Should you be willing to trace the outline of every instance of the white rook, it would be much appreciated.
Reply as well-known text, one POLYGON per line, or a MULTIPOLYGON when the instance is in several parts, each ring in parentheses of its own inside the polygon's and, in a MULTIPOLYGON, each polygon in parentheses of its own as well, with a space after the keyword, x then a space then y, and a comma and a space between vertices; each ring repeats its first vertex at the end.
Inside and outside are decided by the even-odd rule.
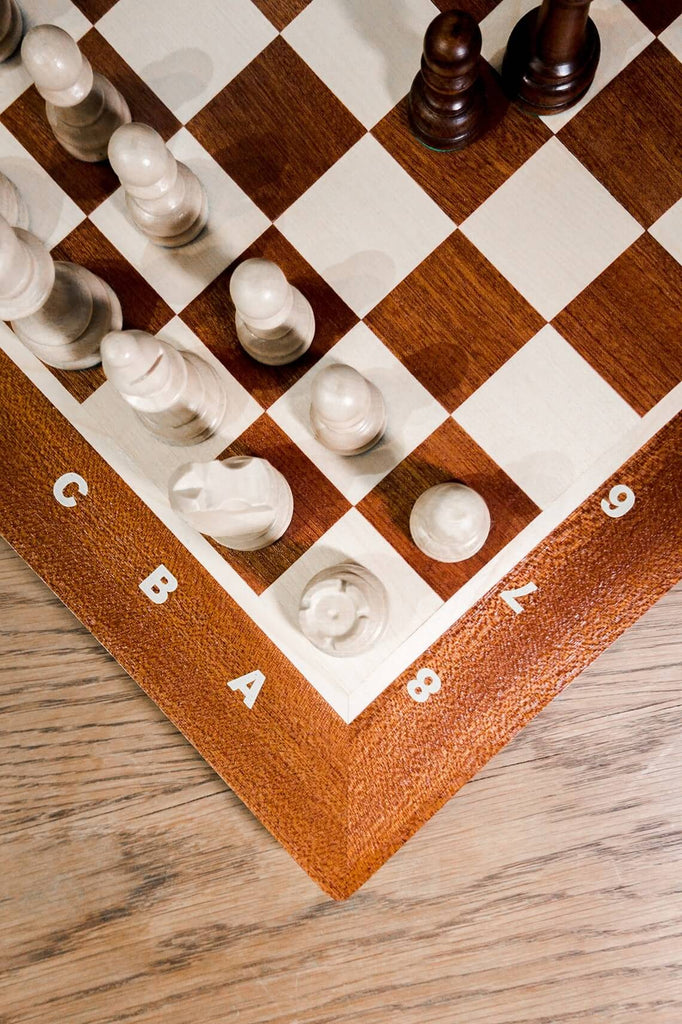
POLYGON ((55 25, 45 24, 29 29, 23 41, 21 51, 24 66, 34 82, 37 90, 45 100, 47 118, 57 140, 68 153, 81 161, 94 162, 106 160, 108 144, 112 134, 119 126, 131 120, 131 115, 126 101, 112 84, 100 74, 94 73, 88 60, 82 55, 76 42, 67 32, 55 25))
POLYGON ((117 296, 108 284, 85 268, 73 263, 59 261, 55 262, 36 236, 20 228, 13 229, 0 215, 0 318, 11 321, 12 328, 21 341, 40 359, 48 365, 65 369, 83 369, 100 363, 100 342, 107 332, 122 326, 122 312, 117 296))
POLYGON ((235 307, 235 322, 238 338, 245 351, 259 362, 268 365, 283 365, 298 359, 311 345, 315 330, 315 322, 312 307, 300 291, 289 283, 281 269, 272 261, 258 258, 244 260, 233 272, 230 282, 230 294, 235 307))
POLYGON ((379 579, 365 567, 354 563, 341 563, 319 573, 308 582, 301 596, 299 610, 299 622, 303 633, 311 643, 326 653, 335 656, 354 656, 364 653, 376 643, 386 627, 388 616, 388 598, 385 588, 379 579))
POLYGON ((165 603, 169 594, 175 591, 178 586, 178 580, 162 563, 139 584, 139 588, 153 603, 158 604, 165 603))

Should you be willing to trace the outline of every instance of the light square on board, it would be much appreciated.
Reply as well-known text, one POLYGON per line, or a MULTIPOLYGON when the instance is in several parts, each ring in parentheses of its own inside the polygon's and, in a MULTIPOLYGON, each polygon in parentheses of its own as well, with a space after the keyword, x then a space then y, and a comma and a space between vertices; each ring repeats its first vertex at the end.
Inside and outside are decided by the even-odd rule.
MULTIPOLYGON (((659 37, 660 41, 675 55, 678 60, 682 62, 682 14, 663 31, 659 37)), ((682 6, 682 0, 679 0, 681 8, 682 6)))
MULTIPOLYGON (((124 329, 140 329, 156 335, 173 317, 173 311, 138 272, 121 255, 110 242, 89 219, 86 219, 51 251, 54 258, 71 261, 84 266, 99 276, 112 287, 121 302, 124 329)), ((72 371, 49 368, 70 394, 79 401, 83 401, 106 380, 104 373, 100 365, 86 370, 72 371)))
POLYGON ((335 485, 351 504, 358 502, 447 416, 446 411, 380 341, 363 322, 355 327, 270 408, 270 415, 335 485), (341 363, 351 365, 376 386, 383 396, 387 414, 387 428, 383 439, 369 451, 352 457, 346 457, 330 451, 315 439, 312 433, 309 416, 312 385, 317 373, 327 366, 341 363))
POLYGON ((455 231, 366 316, 366 321, 404 365, 450 413, 467 398, 543 326, 544 320, 460 231, 455 231))
POLYGON ((363 135, 363 127, 280 36, 248 65, 248 67, 199 112, 188 127, 223 168, 270 218, 274 219, 301 195, 363 135))
POLYGON ((0 169, 17 187, 28 209, 30 229, 48 248, 58 243, 84 219, 84 213, 31 154, 4 125, 0 122, 0 151, 2 155, 0 169))
POLYGON ((252 0, 259 9, 271 22, 277 28, 279 32, 302 11, 310 2, 310 0, 252 0))
POLYGON ((669 252, 674 256, 678 263, 682 263, 682 199, 680 199, 648 229, 649 233, 669 252))
POLYGON ((560 313, 553 323, 559 332, 641 416, 647 412, 682 380, 682 266, 646 232, 560 313))
POLYGON ((540 511, 534 503, 472 439, 452 418, 448 419, 375 487, 358 506, 359 510, 392 545, 422 578, 444 599, 449 598, 532 520, 540 511), (434 485, 456 481, 470 487, 484 498, 491 514, 491 529, 485 544, 478 553, 462 562, 450 563, 437 562, 421 552, 413 542, 409 528, 410 512, 419 496, 434 485))
POLYGON ((232 264, 221 273, 182 313, 182 317, 226 367, 258 401, 263 408, 268 408, 279 398, 326 352, 357 322, 357 318, 334 291, 313 269, 275 227, 271 226, 232 264), (281 268, 291 285, 299 289, 311 304, 315 318, 315 333, 311 347, 303 356, 286 365, 268 366, 257 361, 245 352, 238 340, 235 327, 235 309, 230 297, 229 284, 233 272, 245 259, 258 257, 271 260, 281 268))
MULTIPOLYGON (((47 23, 54 24, 68 32, 74 39, 79 40, 91 27, 90 22, 70 0, 21 0, 20 5, 24 33, 35 25, 47 23)), ((30 85, 32 80, 22 64, 19 46, 12 56, 0 65, 0 110, 4 109, 16 100, 30 85)))
POLYGON ((262 607, 278 619, 278 637, 283 648, 295 651, 298 663, 304 665, 311 679, 321 676, 334 682, 349 694, 360 687, 369 673, 381 665, 383 661, 442 605, 442 600, 356 508, 352 508, 322 536, 283 575, 258 598, 262 607), (303 634, 298 623, 298 611, 301 595, 309 580, 319 572, 345 562, 359 563, 376 575, 386 590, 389 610, 386 631, 366 653, 353 657, 335 657, 318 650, 303 634))
POLYGON ((677 18, 682 12, 682 0, 641 0, 622 0, 654 33, 659 34, 677 18))
POLYGON ((393 107, 408 90, 419 67, 424 34, 428 25, 440 13, 430 0, 403 0, 397 9, 394 0, 313 0, 283 32, 283 36, 315 72, 343 102, 366 128, 370 128, 393 107))
MULTIPOLYGON (((62 188, 86 213, 90 213, 119 187, 118 179, 107 161, 93 163, 81 161, 69 155, 57 141, 47 121, 44 100, 32 85, 0 117, 2 121, 62 188)), ((80 41, 79 46, 95 71, 99 71, 111 80, 128 102, 133 119, 151 124, 166 139, 179 128, 179 122, 155 95, 96 30, 92 29, 80 41)))
POLYGON ((168 143, 169 149, 197 175, 207 192, 209 215, 207 226, 193 242, 178 248, 166 248, 156 245, 134 226, 127 213, 124 191, 120 188, 91 214, 91 219, 176 313, 190 302, 267 227, 267 219, 242 190, 238 187, 184 127, 168 143))
POLYGON ((549 321, 585 287, 643 231, 633 218, 556 138, 552 138, 539 150, 461 225, 461 230, 536 309, 549 321))
MULTIPOLYGON (((652 41, 653 35, 631 11, 619 0, 593 0, 590 6, 590 15, 600 34, 601 50, 595 77, 585 96, 568 110, 540 118, 555 133, 595 97, 602 88, 610 81, 639 53, 652 41)), ((538 0, 504 0, 481 23, 483 42, 482 53, 496 69, 500 70, 510 32, 522 15, 538 5, 538 0)))
POLYGON ((454 230, 454 224, 371 135, 366 135, 279 218, 276 226, 361 318, 454 230))
POLYGON ((560 495, 604 452, 639 421, 637 414, 570 345, 551 325, 547 325, 512 357, 453 414, 454 418, 540 508, 545 508, 560 495))
POLYGON ((481 65, 490 112, 491 125, 484 135, 462 150, 451 152, 438 152, 420 143, 409 128, 406 96, 372 129, 372 135, 377 138, 393 157, 444 211, 458 224, 486 199, 546 141, 551 137, 551 132, 539 119, 527 117, 505 99, 496 75, 484 60, 481 65))
POLYGON ((682 162, 679 155, 679 127, 682 122, 682 65, 659 40, 655 40, 612 82, 586 107, 559 132, 560 140, 578 159, 641 224, 648 227, 682 196, 682 162))
POLYGON ((256 402, 211 354, 187 326, 176 316, 157 333, 161 339, 181 350, 195 353, 208 362, 216 372, 227 395, 228 412, 218 431, 211 437, 201 443, 190 446, 171 445, 153 435, 142 423, 132 408, 108 381, 91 394, 81 406, 90 430, 118 448, 129 464, 135 468, 163 501, 168 503, 167 486, 171 474, 181 465, 192 461, 205 462, 217 457, 221 451, 256 420, 262 411, 256 402))
POLYGON ((284 536, 264 549, 253 551, 233 551, 207 538, 215 548, 256 592, 260 593, 269 586, 302 556, 349 508, 348 502, 305 454, 295 446, 267 413, 261 416, 228 447, 213 457, 223 460, 233 456, 246 456, 266 459, 284 475, 292 490, 294 505, 292 521, 284 536))
POLYGON ((275 28, 250 0, 230 0, 229 4, 205 0, 120 0, 98 23, 97 28, 183 123, 189 120, 251 61, 276 35, 275 28))

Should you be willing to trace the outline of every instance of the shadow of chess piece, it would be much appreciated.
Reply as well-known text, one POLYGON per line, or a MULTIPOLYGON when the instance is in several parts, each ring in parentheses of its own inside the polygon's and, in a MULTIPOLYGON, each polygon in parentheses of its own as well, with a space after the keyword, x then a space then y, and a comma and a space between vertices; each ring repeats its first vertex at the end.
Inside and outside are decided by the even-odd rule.
POLYGON ((507 94, 530 112, 538 114, 558 113, 571 107, 583 97, 593 81, 600 55, 600 38, 594 22, 588 17, 590 0, 543 0, 543 4, 521 18, 510 35, 502 67, 502 78, 507 94))
POLYGON ((409 95, 408 114, 410 125, 416 137, 425 145, 436 150, 454 150, 464 148, 481 135, 488 126, 488 110, 485 90, 481 76, 481 33, 475 19, 465 11, 454 10, 440 14, 430 24, 425 35, 421 67, 414 81, 409 95))

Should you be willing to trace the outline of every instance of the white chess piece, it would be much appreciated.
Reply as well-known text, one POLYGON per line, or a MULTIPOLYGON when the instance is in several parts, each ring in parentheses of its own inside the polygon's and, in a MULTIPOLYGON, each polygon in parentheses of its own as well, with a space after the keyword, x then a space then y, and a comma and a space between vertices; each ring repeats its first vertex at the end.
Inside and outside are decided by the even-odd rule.
POLYGON ((69 154, 82 161, 97 162, 106 159, 109 140, 116 128, 132 119, 126 101, 108 79, 93 71, 89 61, 82 55, 76 42, 67 32, 55 25, 45 24, 32 27, 24 38, 21 49, 23 64, 34 82, 37 90, 46 101, 46 116, 57 140, 69 154))
POLYGON ((291 522, 293 511, 293 496, 285 477, 265 459, 249 457, 232 457, 225 460, 186 464, 178 469, 169 481, 169 498, 171 507, 199 532, 209 536, 228 548, 241 551, 261 549, 273 543, 283 535, 291 522))
POLYGON ((237 335, 242 346, 249 355, 265 365, 283 365, 298 359, 311 345, 315 331, 315 322, 312 307, 300 291, 289 283, 281 269, 273 262, 265 259, 253 258, 244 261, 235 269, 230 282, 230 294, 236 310, 235 319, 237 335))
POLYGON ((299 610, 299 623, 302 631, 309 641, 325 653, 336 656, 348 656, 359 655, 373 646, 384 631, 388 617, 388 597, 382 582, 365 567, 354 563, 342 563, 319 573, 308 582, 301 596, 299 610))
POLYGON ((189 243, 202 231, 208 219, 208 205, 205 190, 196 175, 184 164, 176 159, 165 144, 161 136, 150 126, 135 122, 119 128, 111 138, 108 152, 110 162, 123 187, 129 214, 136 227, 155 243, 165 247, 177 247, 189 243))
POLYGON ((85 268, 74 263, 54 261, 40 241, 32 234, 22 229, 12 229, 5 219, 0 216, 0 318, 11 320, 12 329, 25 345, 47 365, 65 369, 83 369, 100 363, 100 343, 105 333, 122 325, 121 304, 110 286, 85 268))
POLYGON ((0 215, 5 218, 12 227, 27 228, 29 221, 28 210, 22 196, 14 183, 0 171, 0 215))
POLYGON ((419 496, 412 509, 409 525, 412 538, 417 547, 432 559, 442 562, 459 562, 471 557, 482 548, 489 534, 491 521, 487 504, 477 492, 463 484, 454 481, 433 486, 419 496))
POLYGON ((23 29, 21 12, 15 0, 0 0, 0 62, 4 61, 10 57, 18 47, 23 29))
POLYGON ((157 337, 140 330, 113 331, 103 339, 101 350, 103 369, 110 382, 132 408, 149 431, 166 442, 177 445, 192 445, 210 438, 222 425, 227 409, 227 394, 216 372, 205 360, 191 352, 180 351, 157 337))
POLYGON ((331 364, 318 372, 312 386, 310 417, 313 433, 317 440, 331 451, 345 455, 359 454, 374 446, 384 434, 387 420, 384 402, 380 390, 354 368, 345 364, 331 364))

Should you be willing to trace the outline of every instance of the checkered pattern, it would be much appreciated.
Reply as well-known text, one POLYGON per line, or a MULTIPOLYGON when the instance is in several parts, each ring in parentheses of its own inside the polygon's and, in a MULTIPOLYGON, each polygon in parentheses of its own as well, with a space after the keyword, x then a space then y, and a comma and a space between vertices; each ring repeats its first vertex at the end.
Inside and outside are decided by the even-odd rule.
MULTIPOLYGON (((682 170, 675 144, 682 113, 682 3, 594 0, 591 13, 601 33, 603 53, 594 85, 579 106, 553 118, 534 119, 501 105, 494 129, 462 153, 438 154, 418 144, 407 129, 405 96, 419 61, 422 33, 446 0, 404 0, 398 13, 390 0, 193 0, 30 0, 26 24, 55 20, 79 39, 84 53, 127 96, 134 119, 152 124, 206 185, 212 214, 205 234, 183 250, 159 250, 131 227, 116 178, 107 164, 83 165, 66 156, 47 129, 41 101, 15 56, 0 71, 0 168, 19 186, 30 208, 32 228, 63 258, 81 262, 109 281, 121 298, 126 326, 144 328, 207 357, 223 376, 232 412, 227 432, 192 450, 172 450, 146 435, 97 369, 80 373, 53 372, 86 417, 161 496, 169 473, 183 461, 249 453, 266 457, 289 478, 295 496, 295 520, 283 539, 262 553, 237 553, 213 546, 249 589, 270 633, 307 666, 309 679, 328 674, 349 692, 568 488, 594 461, 671 392, 682 376, 680 340, 659 329, 662 311, 681 304, 682 170), (340 669, 337 662, 307 648, 289 614, 306 579, 326 566, 345 559, 362 561, 382 577, 395 602, 388 634, 373 651, 340 669), (256 255, 274 259, 315 308, 316 341, 304 358, 285 368, 269 368, 252 361, 237 344, 228 284, 237 262, 256 255), (390 416, 386 437, 375 449, 351 460, 334 456, 313 441, 307 420, 311 384, 321 364, 348 361, 382 389, 390 416), (422 489, 447 479, 463 480, 485 496, 494 524, 483 551, 466 562, 447 567, 423 557, 408 537, 409 510, 422 489), (647 366, 638 354, 646 335, 647 366)), ((470 0, 468 6, 481 22, 486 79, 493 82, 511 26, 536 0, 470 0)))

